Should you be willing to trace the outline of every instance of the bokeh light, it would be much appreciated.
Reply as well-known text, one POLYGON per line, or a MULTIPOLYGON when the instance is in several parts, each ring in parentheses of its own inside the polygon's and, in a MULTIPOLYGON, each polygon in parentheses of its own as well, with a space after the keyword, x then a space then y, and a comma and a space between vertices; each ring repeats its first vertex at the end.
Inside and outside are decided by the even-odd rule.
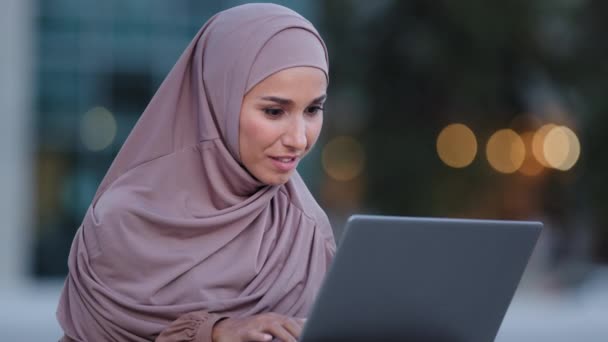
POLYGON ((535 132, 532 142, 532 152, 537 161, 543 166, 548 168, 552 166, 550 166, 545 158, 544 145, 546 136, 553 128, 558 127, 554 124, 550 123, 544 125, 535 132))
POLYGON ((340 181, 348 181, 357 177, 362 171, 364 167, 365 159, 364 149, 360 143, 353 138, 348 136, 338 136, 326 144, 322 152, 322 164, 325 171, 332 179, 340 181))
POLYGON ((537 176, 543 171, 544 167, 538 161, 535 157, 533 151, 533 143, 535 132, 533 131, 529 131, 520 134, 525 146, 526 150, 526 154, 523 162, 520 168, 519 167, 519 172, 527 176, 537 176))
POLYGON ((114 117, 110 111, 103 107, 95 107, 85 113, 81 120, 80 131, 81 140, 86 148, 92 151, 101 151, 110 145, 115 140, 117 129, 117 125, 114 117))
POLYGON ((477 141, 473 131, 464 124, 456 123, 444 127, 438 136, 436 145, 439 158, 448 166, 456 168, 462 168, 471 164, 477 153, 477 141))
POLYGON ((544 140, 543 146, 544 156, 548 164, 553 168, 564 171, 568 170, 576 164, 580 154, 580 143, 577 136, 572 130, 565 126, 554 126, 547 134, 544 140))
POLYGON ((486 147, 486 153, 489 164, 496 170, 502 173, 512 173, 518 170, 524 162, 525 156, 525 146, 521 137, 514 131, 510 129, 503 129, 494 133, 490 138, 486 147))

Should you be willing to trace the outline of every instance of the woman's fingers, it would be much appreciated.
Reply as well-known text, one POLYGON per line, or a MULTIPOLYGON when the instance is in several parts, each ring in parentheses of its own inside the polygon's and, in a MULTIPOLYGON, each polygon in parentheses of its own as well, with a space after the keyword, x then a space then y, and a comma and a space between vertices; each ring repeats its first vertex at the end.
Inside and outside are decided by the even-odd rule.
POLYGON ((265 330, 266 332, 271 334, 272 335, 276 338, 283 342, 297 342, 297 338, 290 333, 281 323, 276 323, 269 325, 265 330))
POLYGON ((285 319, 282 325, 295 339, 298 339, 301 334, 302 328, 303 325, 296 319, 292 319, 286 318, 288 319, 285 319))
POLYGON ((292 318, 276 313, 266 313, 243 318, 228 318, 219 322, 214 326, 213 335, 214 341, 231 342, 271 342, 274 338, 283 342, 297 342, 301 334, 303 326, 306 320, 301 318, 292 318))
POLYGON ((231 319, 224 322, 220 322, 221 326, 218 326, 227 337, 230 333, 241 342, 271 342, 273 338, 282 342, 297 342, 301 334, 305 319, 299 318, 291 318, 280 314, 272 313, 267 313, 240 319, 231 319))
POLYGON ((273 336, 267 333, 266 333, 259 331, 253 330, 249 330, 245 337, 246 341, 257 342, 268 342, 272 340, 273 336))

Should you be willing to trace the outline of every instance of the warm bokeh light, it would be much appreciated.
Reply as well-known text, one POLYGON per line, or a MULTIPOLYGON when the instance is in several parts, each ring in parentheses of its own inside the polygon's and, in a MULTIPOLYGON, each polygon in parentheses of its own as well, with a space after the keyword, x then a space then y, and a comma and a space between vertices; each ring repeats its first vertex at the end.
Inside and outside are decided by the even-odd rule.
POLYGON ((331 178, 340 181, 348 181, 357 177, 362 171, 364 166, 365 158, 364 150, 360 143, 351 137, 345 136, 340 136, 333 139, 324 146, 322 153, 322 164, 325 171, 331 178))
POLYGON ((486 147, 486 153, 489 164, 496 170, 503 173, 512 173, 518 170, 521 166, 525 158, 525 146, 521 137, 514 131, 510 129, 503 129, 494 133, 489 140, 486 147))
POLYGON ((570 148, 568 156, 564 162, 561 166, 560 169, 565 171, 571 169, 577 162, 580 156, 581 150, 580 142, 578 136, 569 128, 563 125, 562 128, 569 137, 570 144, 569 146, 570 148))
POLYGON ((85 113, 81 121, 80 132, 81 140, 86 148, 92 151, 99 151, 104 149, 110 145, 114 141, 117 130, 117 125, 114 117, 110 111, 103 107, 95 107, 85 113))
POLYGON ((534 135, 532 142, 532 152, 537 161, 544 167, 551 167, 545 158, 545 154, 544 149, 545 139, 547 135, 553 128, 557 127, 557 125, 551 123, 544 125, 538 129, 534 135))
POLYGON ((533 140, 536 133, 532 131, 528 131, 520 134, 525 146, 526 154, 523 162, 521 166, 518 171, 523 174, 527 176, 534 176, 538 175, 543 171, 544 167, 537 160, 534 156, 533 151, 533 140))
POLYGON ((467 166, 472 163, 477 153, 477 141, 473 131, 463 124, 457 123, 446 126, 438 136, 436 145, 439 158, 447 165, 456 168, 462 168, 467 166))
POLYGON ((565 126, 555 126, 546 135, 543 146, 544 156, 548 164, 553 168, 564 171, 568 170, 574 166, 578 159, 580 154, 580 144, 577 136, 572 130, 565 126))

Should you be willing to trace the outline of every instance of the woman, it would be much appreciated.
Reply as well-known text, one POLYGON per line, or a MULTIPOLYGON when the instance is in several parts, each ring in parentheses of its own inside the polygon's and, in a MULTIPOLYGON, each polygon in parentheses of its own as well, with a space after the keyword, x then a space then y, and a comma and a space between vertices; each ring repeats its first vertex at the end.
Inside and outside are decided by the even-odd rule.
POLYGON ((312 25, 296 13, 281 6, 268 4, 248 4, 218 13, 206 23, 180 58, 151 101, 106 174, 74 239, 69 259, 69 272, 60 300, 57 317, 65 333, 64 341, 243 341, 296 340, 335 250, 335 243, 327 217, 312 197, 295 169, 299 160, 312 148, 320 133, 328 79, 328 63, 325 45, 312 25))

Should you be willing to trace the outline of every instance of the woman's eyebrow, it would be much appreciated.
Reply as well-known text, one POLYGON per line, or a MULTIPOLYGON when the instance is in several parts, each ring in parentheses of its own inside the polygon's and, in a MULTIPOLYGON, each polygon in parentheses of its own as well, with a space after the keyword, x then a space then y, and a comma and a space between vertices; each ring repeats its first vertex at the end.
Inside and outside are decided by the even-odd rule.
MULTIPOLYGON (((294 104, 294 101, 289 99, 282 98, 274 96, 263 96, 265 97, 260 97, 260 99, 277 103, 284 106, 290 106, 294 104)), ((314 99, 311 103, 318 104, 316 103, 321 103, 328 97, 326 96, 328 95, 324 94, 314 99)))
POLYGON ((286 106, 293 105, 294 102, 292 100, 278 97, 272 96, 267 96, 259 98, 263 100, 275 102, 281 105, 286 106))
POLYGON ((311 102, 314 104, 318 104, 323 102, 327 97, 327 95, 325 94, 322 95, 316 98, 311 102))

